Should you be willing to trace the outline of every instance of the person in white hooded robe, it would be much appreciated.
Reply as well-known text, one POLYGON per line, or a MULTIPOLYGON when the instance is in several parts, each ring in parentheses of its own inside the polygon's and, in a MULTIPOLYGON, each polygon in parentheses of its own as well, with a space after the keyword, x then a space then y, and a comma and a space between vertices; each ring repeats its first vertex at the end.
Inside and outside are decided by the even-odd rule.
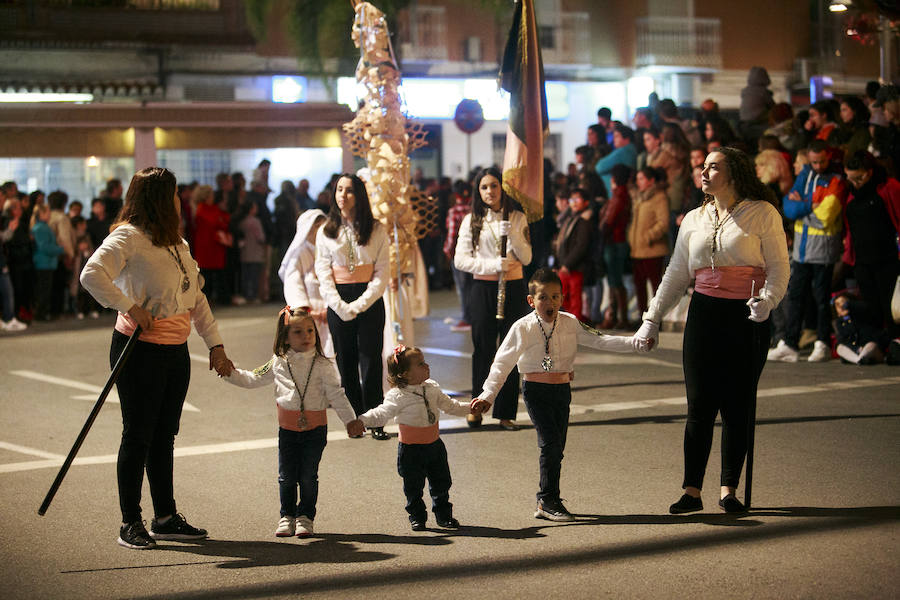
POLYGON ((297 219, 295 236, 287 250, 279 268, 278 273, 284 284, 283 288, 286 304, 292 308, 301 308, 310 312, 314 319, 322 344, 324 355, 330 358, 334 356, 334 348, 326 318, 327 306, 319 291, 319 283, 314 269, 315 257, 315 240, 317 231, 326 222, 326 216, 321 210, 311 209, 303 212, 297 219))

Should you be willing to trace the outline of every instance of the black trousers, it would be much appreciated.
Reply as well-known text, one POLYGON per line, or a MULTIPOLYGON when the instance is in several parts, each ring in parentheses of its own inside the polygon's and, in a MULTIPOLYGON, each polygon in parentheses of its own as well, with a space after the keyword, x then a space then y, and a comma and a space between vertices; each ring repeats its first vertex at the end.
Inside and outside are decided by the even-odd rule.
MULTIPOLYGON (((368 310, 358 315, 355 319, 344 322, 330 307, 327 312, 327 321, 332 337, 342 386, 355 412, 359 415, 383 403, 382 377, 383 373, 382 353, 385 321, 385 311, 383 299, 379 298, 368 310)), ((346 303, 358 299, 366 289, 367 283, 337 284, 337 292, 346 303)))
POLYGON ((785 339, 785 344, 797 350, 803 321, 807 295, 811 289, 815 305, 817 339, 829 345, 831 332, 831 318, 830 299, 833 264, 816 264, 800 263, 792 260, 790 264, 790 276, 787 294, 789 299, 785 339))
MULTIPOLYGON (((531 310, 527 303, 527 285, 524 279, 510 281, 506 283, 506 296, 503 320, 496 319, 497 306, 498 282, 474 279, 470 288, 471 333, 474 349, 472 363, 472 393, 473 397, 481 393, 499 344, 506 335, 513 323, 531 310)), ((495 419, 515 420, 517 411, 519 390, 519 374, 517 368, 513 369, 494 401, 492 414, 495 419)))
POLYGON ((721 413, 722 425, 721 456, 721 486, 737 487, 746 453, 750 405, 756 394, 758 381, 765 363, 770 337, 770 320, 759 324, 748 320, 749 310, 744 300, 714 298, 695 291, 691 300, 683 340, 683 363, 687 394, 688 412, 684 438, 684 474, 683 487, 701 488, 711 448, 716 415, 721 413))
POLYGON ((438 439, 430 444, 408 444, 400 443, 398 447, 398 473, 403 479, 403 487, 407 502, 406 508, 410 521, 418 521, 424 523, 427 519, 427 509, 423 499, 424 486, 427 477, 433 512, 438 519, 444 520, 452 517, 452 505, 449 501, 449 490, 452 484, 446 448, 442 440, 438 439))
MULTIPOLYGON (((180 418, 190 379, 190 360, 186 343, 178 345, 161 345, 138 341, 121 371, 116 384, 120 401, 123 425, 117 465, 118 490, 123 523, 141 520, 141 492, 145 467, 156 517, 173 515, 176 511, 173 488, 173 463, 174 439, 179 430, 180 418)), ((114 366, 129 337, 114 330, 110 351, 110 366, 114 366)))
POLYGON ((540 454, 539 463, 539 491, 537 495, 537 501, 554 502, 560 499, 561 464, 564 454, 566 442, 571 399, 571 388, 569 384, 550 384, 528 381, 524 381, 523 386, 524 401, 530 417, 535 427, 540 454))

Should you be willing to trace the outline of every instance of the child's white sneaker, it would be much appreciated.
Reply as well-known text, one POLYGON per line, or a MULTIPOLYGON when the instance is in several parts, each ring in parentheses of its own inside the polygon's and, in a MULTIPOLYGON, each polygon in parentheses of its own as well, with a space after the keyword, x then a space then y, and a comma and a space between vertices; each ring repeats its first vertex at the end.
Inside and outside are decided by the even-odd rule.
POLYGON ((281 518, 275 531, 275 537, 292 537, 295 533, 296 518, 286 516, 281 518))
POLYGON ((830 360, 831 356, 830 348, 823 342, 817 339, 814 344, 814 349, 808 358, 808 362, 824 362, 830 360))
POLYGON ((296 527, 296 535, 300 538, 306 538, 312 536, 314 532, 313 521, 304 515, 297 518, 296 527))

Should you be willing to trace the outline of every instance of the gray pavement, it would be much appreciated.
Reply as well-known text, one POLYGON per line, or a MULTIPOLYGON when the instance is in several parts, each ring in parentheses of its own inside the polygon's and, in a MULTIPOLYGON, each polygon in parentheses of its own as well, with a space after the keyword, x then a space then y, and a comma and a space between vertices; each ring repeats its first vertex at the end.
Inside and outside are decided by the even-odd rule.
MULTIPOLYGON (((396 441, 347 440, 335 415, 320 470, 319 512, 314 539, 277 539, 272 535, 278 518, 274 406, 271 389, 239 390, 217 380, 204 366, 205 346, 194 334, 188 344, 197 360, 176 449, 176 493, 179 509, 191 522, 210 529, 210 540, 198 543, 163 543, 155 551, 130 551, 115 545, 119 518, 114 464, 121 424, 116 399, 105 406, 46 516, 35 513, 108 375, 108 348, 112 318, 99 321, 41 324, 24 334, 0 336, 0 598, 398 598, 417 597, 576 598, 717 597, 756 598, 887 598, 900 596, 900 480, 900 367, 859 367, 830 363, 767 364, 760 386, 752 513, 740 518, 725 517, 718 508, 719 428, 707 473, 702 514, 669 516, 666 507, 680 496, 682 438, 685 409, 679 334, 664 334, 660 351, 638 356, 583 351, 577 366, 562 488, 568 508, 580 516, 574 524, 557 524, 532 518, 537 480, 536 437, 520 405, 521 432, 500 432, 488 418, 482 430, 469 430, 459 418, 441 420, 454 482, 450 496, 463 529, 409 532, 396 462, 396 441)), ((442 319, 456 315, 454 294, 432 293, 432 314, 416 323, 417 344, 424 347, 434 377, 444 388, 468 397, 471 344, 468 334, 452 333, 442 319)), ((217 309, 229 356, 246 368, 262 364, 270 355, 277 305, 217 309)), ((145 518, 153 517, 145 486, 145 518)))

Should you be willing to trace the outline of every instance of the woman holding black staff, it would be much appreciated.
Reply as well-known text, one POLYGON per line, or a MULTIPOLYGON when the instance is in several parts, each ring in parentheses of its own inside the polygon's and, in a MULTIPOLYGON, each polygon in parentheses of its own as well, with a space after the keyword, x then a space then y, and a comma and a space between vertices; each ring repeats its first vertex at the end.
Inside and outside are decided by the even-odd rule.
POLYGON ((206 538, 206 530, 190 526, 176 508, 173 492, 173 451, 190 377, 190 360, 186 341, 193 325, 209 347, 210 368, 222 375, 229 375, 234 367, 227 357, 206 297, 201 290, 199 268, 185 240, 179 235, 180 209, 175 176, 167 170, 153 166, 137 172, 130 183, 124 206, 112 231, 87 262, 81 274, 81 284, 104 306, 119 310, 110 351, 111 367, 116 361, 138 325, 143 330, 116 383, 123 417, 123 431, 118 457, 117 472, 122 524, 117 543, 132 550, 153 548, 156 540, 182 540, 206 538), (140 498, 145 465, 155 513, 148 535, 141 517, 140 498))
MULTIPOLYGON (((492 167, 480 171, 473 180, 475 190, 472 211, 461 223, 454 261, 456 269, 474 274, 469 297, 474 352, 472 359, 472 394, 479 394, 488 375, 498 346, 498 334, 502 340, 514 322, 529 312, 527 284, 523 276, 523 267, 531 262, 532 254, 527 219, 519 206, 502 189, 502 176, 498 169, 492 167), (503 319, 498 319, 498 292, 503 294, 503 319), (507 256, 501 256, 501 239, 507 235, 507 256), (500 274, 504 273, 505 291, 500 292, 500 274)), ((515 420, 518 406, 519 374, 514 367, 494 401, 493 416, 504 430, 518 430, 515 420)), ((480 420, 470 420, 471 427, 480 424, 480 420)))
POLYGON ((658 342, 659 326, 664 316, 680 301, 692 279, 696 279, 683 338, 683 360, 688 407, 684 439, 684 463, 683 496, 669 508, 673 515, 702 510, 701 490, 712 441, 716 413, 722 416, 722 461, 720 507, 730 514, 747 510, 735 495, 747 450, 751 408, 755 402, 757 383, 766 359, 770 334, 769 313, 783 298, 789 278, 788 254, 780 216, 774 205, 774 193, 757 179, 752 161, 742 152, 732 148, 721 148, 707 155, 702 174, 703 205, 687 213, 679 230, 675 250, 659 288, 643 317, 644 321, 634 338, 637 350, 648 351, 658 342))
MULTIPOLYGON (((321 295, 328 306, 327 321, 332 337, 341 384, 357 415, 383 403, 383 373, 382 354, 385 319, 383 295, 389 278, 389 241, 383 226, 374 219, 364 182, 355 175, 344 173, 336 180, 327 220, 317 233, 315 267, 321 295)), ((390 437, 380 427, 372 428, 372 438, 385 441, 390 437)))

